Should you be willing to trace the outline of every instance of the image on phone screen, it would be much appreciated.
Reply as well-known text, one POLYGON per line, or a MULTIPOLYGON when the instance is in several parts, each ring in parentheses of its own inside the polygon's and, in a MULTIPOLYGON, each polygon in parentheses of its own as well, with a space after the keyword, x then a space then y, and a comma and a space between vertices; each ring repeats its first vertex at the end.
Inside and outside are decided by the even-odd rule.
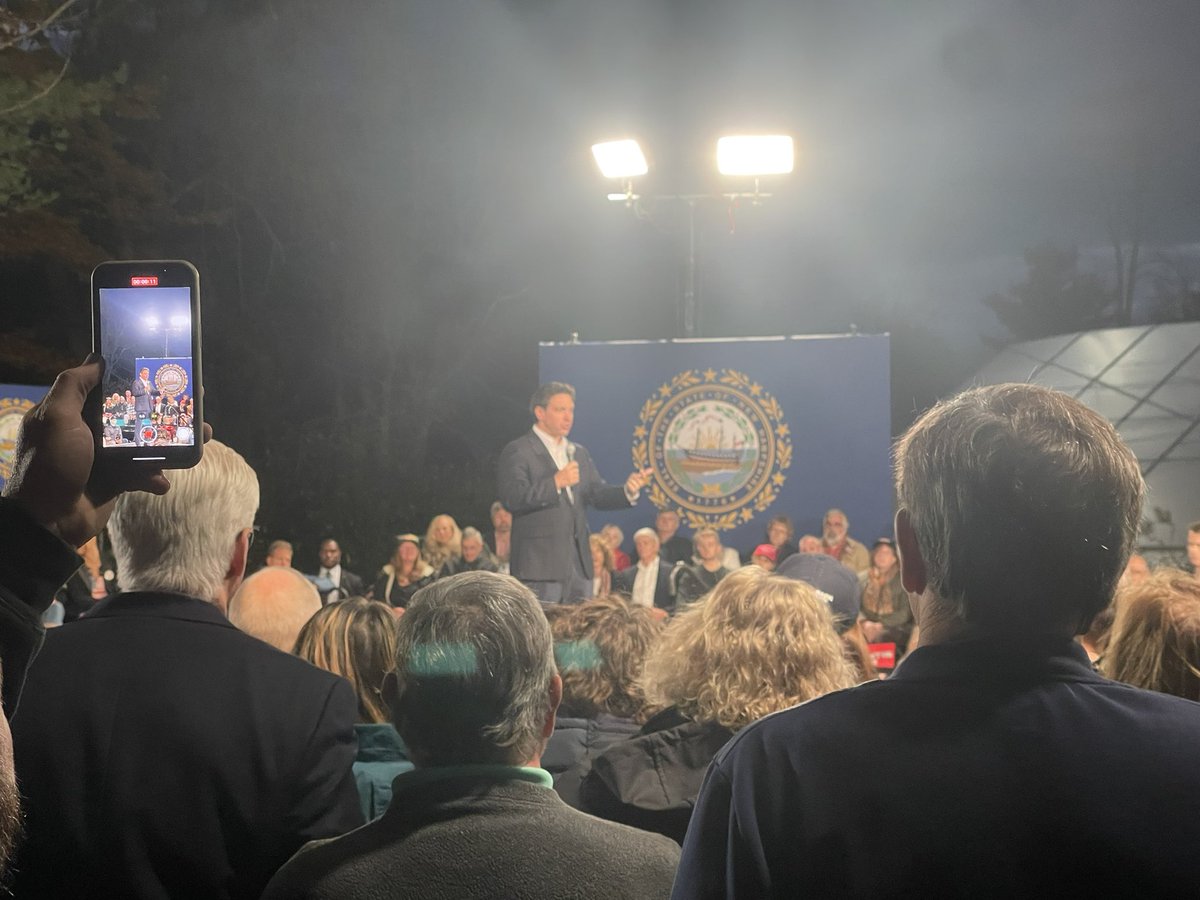
POLYGON ((99 350, 106 362, 103 387, 102 440, 103 447, 190 447, 196 443, 193 413, 194 382, 192 364, 193 330, 190 290, 187 286, 98 287, 99 318, 103 323, 99 350))

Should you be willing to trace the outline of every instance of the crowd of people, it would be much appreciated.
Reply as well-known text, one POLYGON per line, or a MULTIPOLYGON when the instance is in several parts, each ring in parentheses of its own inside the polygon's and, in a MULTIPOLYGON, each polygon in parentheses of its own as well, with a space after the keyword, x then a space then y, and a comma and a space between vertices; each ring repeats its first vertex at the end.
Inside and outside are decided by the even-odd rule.
MULTIPOLYGON (((0 658, 13 755, 0 739, 0 846, 17 897, 755 897, 799 895, 1133 893, 1189 895, 1200 876, 1190 845, 1199 836, 1200 781, 1190 756, 1200 727, 1200 522, 1188 531, 1190 571, 1147 568, 1134 551, 1144 488, 1136 460, 1109 423, 1067 396, 1025 384, 973 389, 928 411, 898 443, 896 534, 858 543, 842 510, 828 510, 821 535, 798 536, 785 516, 768 522, 763 543, 731 553, 712 529, 684 538, 670 510, 633 534, 633 555, 618 566, 619 528, 582 540, 588 559, 572 562, 558 591, 534 590, 513 576, 512 495, 492 505, 492 538, 439 514, 423 535, 399 534, 388 562, 365 578, 347 569, 337 539, 321 541, 310 575, 299 572, 289 543, 274 541, 263 569, 245 576, 258 500, 258 476, 236 451, 212 439, 195 469, 164 473, 94 460, 82 399, 100 381, 98 364, 65 372, 23 425, 12 478, 0 503, 0 658), (69 621, 45 633, 40 621, 62 585, 74 591, 69 621), (119 591, 85 548, 107 526, 119 591)), ((575 519, 586 479, 569 468, 587 456, 568 441, 547 472, 555 487, 530 503, 575 519)), ((637 473, 607 499, 636 501, 637 473)))

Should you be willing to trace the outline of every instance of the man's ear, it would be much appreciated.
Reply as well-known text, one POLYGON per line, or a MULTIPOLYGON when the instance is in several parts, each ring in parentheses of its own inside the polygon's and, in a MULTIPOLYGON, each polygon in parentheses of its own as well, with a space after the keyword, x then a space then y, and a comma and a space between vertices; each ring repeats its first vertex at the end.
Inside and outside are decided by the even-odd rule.
POLYGON ((910 594, 923 594, 928 584, 925 560, 920 551, 908 511, 902 508, 896 514, 894 527, 898 546, 902 587, 910 594))
POLYGON ((562 702, 563 688, 561 676, 556 672, 553 676, 549 685, 549 711, 543 729, 542 738, 548 740, 554 731, 556 719, 556 712, 562 702))
POLYGON ((244 577, 247 563, 250 543, 249 537, 251 529, 247 528, 240 531, 236 537, 228 570, 226 574, 226 581, 233 584, 232 592, 244 577))

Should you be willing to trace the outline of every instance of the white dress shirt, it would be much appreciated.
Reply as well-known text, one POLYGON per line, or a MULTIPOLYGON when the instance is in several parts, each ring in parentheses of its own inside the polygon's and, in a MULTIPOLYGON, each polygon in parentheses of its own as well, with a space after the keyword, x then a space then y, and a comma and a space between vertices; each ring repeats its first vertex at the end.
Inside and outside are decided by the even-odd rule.
POLYGON ((659 557, 656 556, 650 563, 637 562, 637 569, 631 593, 631 602, 635 605, 647 607, 653 607, 658 575, 659 557))
MULTIPOLYGON (((560 471, 565 468, 570 461, 567 450, 569 442, 564 437, 554 438, 535 425, 532 430, 545 446, 555 464, 560 471)), ((560 490, 565 491, 569 501, 574 503, 573 491, 569 486, 560 490)))
POLYGON ((339 598, 341 592, 339 592, 342 569, 340 563, 331 568, 320 567, 319 577, 328 578, 334 585, 335 589, 327 594, 326 599, 326 603, 331 602, 339 598))

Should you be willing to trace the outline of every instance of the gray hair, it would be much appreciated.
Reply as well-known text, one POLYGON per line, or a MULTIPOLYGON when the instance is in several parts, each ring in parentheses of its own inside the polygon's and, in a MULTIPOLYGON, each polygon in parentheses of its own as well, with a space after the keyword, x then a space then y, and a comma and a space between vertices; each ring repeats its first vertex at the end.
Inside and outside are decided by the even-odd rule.
POLYGON ((228 606, 228 618, 238 629, 290 654, 303 626, 321 607, 321 598, 315 586, 301 572, 289 567, 265 567, 247 578, 233 595, 228 606))
POLYGON ((468 526, 462 530, 462 540, 476 539, 482 542, 483 538, 482 534, 479 530, 472 526, 468 526))
POLYGON ((1137 460, 1107 420, 1066 394, 1029 384, 1005 384, 969 390, 928 410, 897 443, 895 469, 899 502, 910 518, 932 591, 965 621, 1000 631, 1027 633, 1070 626, 1081 632, 1109 601, 1136 538, 1145 488, 1137 460))
POLYGON ((643 527, 634 532, 633 538, 635 542, 640 537, 648 538, 654 540, 656 544, 661 543, 657 533, 654 529, 647 527, 643 527))
POLYGON ((237 452, 215 440, 205 444, 201 462, 193 468, 173 471, 169 493, 159 496, 142 492, 125 493, 118 498, 109 525, 122 590, 180 592, 210 602, 218 596, 232 557, 235 539, 240 532, 252 527, 259 500, 259 483, 253 470, 237 452))
POLYGON ((424 765, 486 764, 525 764, 542 750, 544 725, 550 712, 549 686, 556 673, 550 626, 533 593, 513 577, 486 572, 466 572, 440 580, 417 592, 398 623, 396 726, 415 760, 424 765))
POLYGON ((562 382, 552 381, 540 385, 530 399, 530 412, 532 413, 536 407, 546 407, 551 397, 560 394, 568 394, 573 400, 576 396, 574 386, 562 382))

